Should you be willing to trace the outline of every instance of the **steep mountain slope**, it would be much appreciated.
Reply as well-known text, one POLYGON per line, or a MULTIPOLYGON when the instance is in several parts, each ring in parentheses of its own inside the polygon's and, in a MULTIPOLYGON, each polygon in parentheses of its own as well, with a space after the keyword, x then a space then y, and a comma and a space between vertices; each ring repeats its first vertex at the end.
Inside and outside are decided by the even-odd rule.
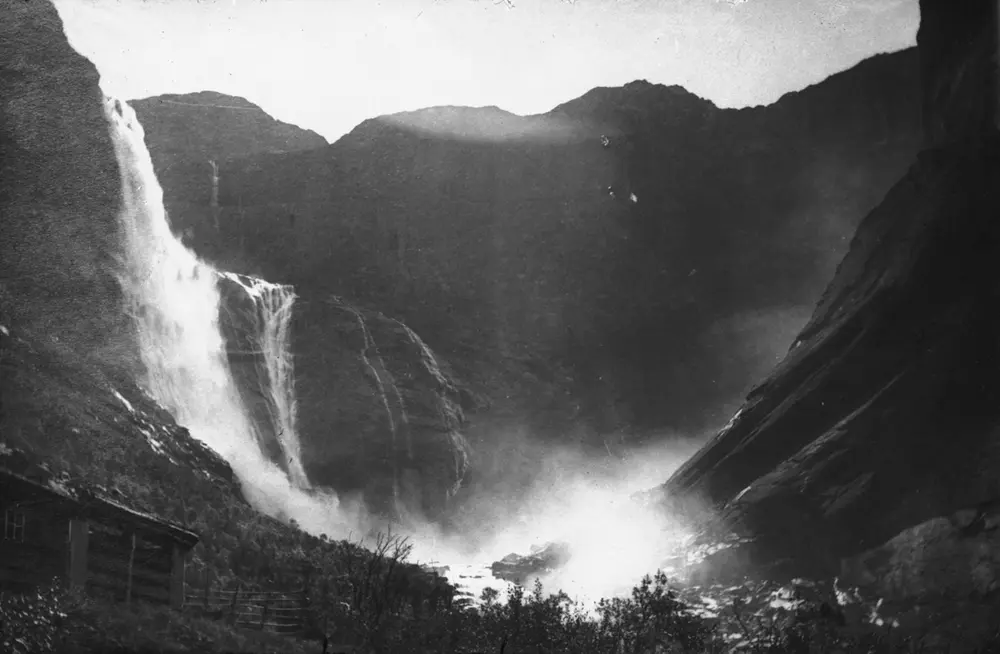
MULTIPOLYGON (((0 213, 3 217, 0 266, 0 467, 71 490, 85 490, 195 530, 201 539, 189 562, 192 577, 207 574, 218 583, 300 584, 303 569, 314 566, 314 595, 352 560, 365 561, 364 551, 352 544, 315 537, 260 513, 248 504, 229 464, 196 439, 136 383, 142 372, 134 323, 126 312, 116 272, 122 270, 118 213, 122 202, 118 169, 96 68, 69 46, 56 8, 49 2, 0 1, 0 84, 4 100, 0 114, 0 213)), ((426 591, 442 580, 408 565, 403 576, 408 584, 430 582, 426 591)))
POLYGON ((3 221, 0 243, 0 304, 6 320, 43 331, 48 336, 80 350, 114 350, 122 345, 127 324, 117 306, 120 294, 112 270, 116 252, 118 184, 114 155, 102 110, 97 71, 90 62, 76 54, 63 37, 61 21, 49 4, 5 2, 0 35, 5 43, 0 91, 4 100, 0 114, 0 199, 3 221))
POLYGON ((1000 588, 996 465, 1000 464, 1000 399, 998 334, 1000 330, 1000 230, 996 218, 1000 210, 1000 137, 997 125, 994 3, 975 2, 960 7, 935 0, 923 0, 919 45, 924 76, 925 138, 928 147, 860 227, 811 319, 780 366, 754 390, 730 424, 673 475, 662 490, 674 501, 698 500, 720 508, 727 524, 755 540, 746 547, 747 561, 784 575, 825 574, 862 582, 891 597, 925 598, 936 593, 960 600, 994 594, 1000 588))
POLYGON ((636 82, 617 89, 598 89, 541 116, 519 117, 495 108, 442 107, 368 120, 329 148, 236 158, 220 165, 218 229, 206 203, 209 175, 192 180, 165 170, 162 177, 174 223, 190 232, 193 247, 224 266, 296 284, 303 292, 336 293, 400 318, 421 335, 478 394, 490 397, 494 413, 520 420, 553 419, 560 429, 582 417, 600 433, 624 426, 696 430, 723 421, 727 405, 770 368, 802 323, 845 248, 856 219, 876 203, 916 151, 920 123, 915 50, 877 57, 767 107, 725 111, 679 88, 636 82))

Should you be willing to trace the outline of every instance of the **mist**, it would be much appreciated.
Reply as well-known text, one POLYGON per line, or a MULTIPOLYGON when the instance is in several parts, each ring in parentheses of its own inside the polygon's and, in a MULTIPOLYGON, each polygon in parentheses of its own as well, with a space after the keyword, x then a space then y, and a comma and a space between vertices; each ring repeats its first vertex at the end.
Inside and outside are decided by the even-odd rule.
POLYGON ((491 577, 487 566, 513 553, 525 556, 549 544, 564 544, 569 553, 568 561, 551 572, 537 575, 547 593, 562 591, 586 607, 602 598, 626 594, 643 576, 667 567, 670 558, 683 551, 694 537, 690 526, 658 505, 641 501, 636 495, 656 487, 697 450, 706 438, 663 433, 653 435, 652 444, 628 448, 622 455, 613 455, 610 448, 601 455, 587 454, 564 445, 550 445, 522 428, 491 434, 490 441, 499 445, 488 455, 491 471, 474 493, 459 506, 445 527, 427 524, 411 527, 415 558, 421 562, 453 566, 448 577, 470 589, 503 588, 511 584, 491 577))

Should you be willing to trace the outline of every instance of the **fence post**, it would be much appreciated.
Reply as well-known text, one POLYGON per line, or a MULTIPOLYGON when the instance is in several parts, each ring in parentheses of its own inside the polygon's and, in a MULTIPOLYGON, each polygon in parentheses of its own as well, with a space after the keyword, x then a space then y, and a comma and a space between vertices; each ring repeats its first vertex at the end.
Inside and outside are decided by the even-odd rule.
POLYGON ((131 602, 134 560, 136 547, 136 534, 134 529, 131 534, 131 547, 128 565, 126 592, 125 602, 126 606, 130 606, 131 602))
POLYGON ((204 580, 203 603, 203 608, 206 613, 209 609, 209 601, 211 581, 210 571, 206 565, 204 568, 204 580))
POLYGON ((311 584, 312 570, 312 566, 308 564, 304 564, 303 581, 303 587, 305 592, 304 596, 307 601, 309 599, 311 584))
POLYGON ((77 588, 82 590, 86 587, 88 572, 88 557, 89 525, 86 520, 78 517, 71 519, 69 524, 70 538, 69 580, 71 588, 77 588))
MULTIPOLYGON (((329 611, 327 606, 328 584, 328 578, 324 577, 322 582, 321 593, 321 600, 320 609, 322 612, 323 618, 323 622, 324 644, 328 631, 328 625, 329 611)), ((324 645, 324 652, 325 650, 325 643, 324 645)))
POLYGON ((230 619, 233 624, 237 623, 236 622, 236 608, 239 595, 241 588, 241 582, 239 582, 234 593, 232 601, 230 608, 230 619))
POLYGON ((171 566, 170 589, 170 602, 172 607, 178 610, 182 609, 186 601, 185 579, 186 575, 186 554, 175 542, 171 547, 171 566))
POLYGON ((265 592, 263 595, 263 602, 261 619, 260 624, 260 631, 263 631, 266 620, 268 605, 270 597, 270 593, 265 592))

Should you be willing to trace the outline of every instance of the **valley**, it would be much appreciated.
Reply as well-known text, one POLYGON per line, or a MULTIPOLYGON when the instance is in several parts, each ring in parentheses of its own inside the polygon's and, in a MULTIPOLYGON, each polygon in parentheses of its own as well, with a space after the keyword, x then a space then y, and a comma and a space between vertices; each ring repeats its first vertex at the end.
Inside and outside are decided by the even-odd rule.
MULTIPOLYGON (((2 7, 10 19, 0 33, 18 54, 0 57, 2 153, 4 236, 0 260, 0 329, 2 388, 0 471, 75 497, 93 497, 159 518, 199 536, 180 566, 179 606, 193 587, 292 591, 310 599, 298 648, 339 634, 366 651, 479 651, 484 647, 562 651, 660 651, 668 642, 687 651, 795 651, 796 638, 877 652, 905 629, 903 647, 965 640, 959 651, 990 651, 998 587, 996 484, 998 400, 997 137, 995 8, 976 2, 963 14, 936 0, 922 0, 917 47, 875 56, 767 105, 728 110, 679 86, 638 81, 595 88, 542 114, 518 115, 496 107, 438 106, 369 118, 332 144, 315 131, 277 120, 248 99, 211 90, 124 100, 67 37, 58 7, 47 2, 2 7), (741 610, 769 623, 752 630, 741 610)), ((24 546, 23 505, 4 499, 6 548, 24 546)), ((93 595, 92 579, 75 571, 69 590, 93 595)))

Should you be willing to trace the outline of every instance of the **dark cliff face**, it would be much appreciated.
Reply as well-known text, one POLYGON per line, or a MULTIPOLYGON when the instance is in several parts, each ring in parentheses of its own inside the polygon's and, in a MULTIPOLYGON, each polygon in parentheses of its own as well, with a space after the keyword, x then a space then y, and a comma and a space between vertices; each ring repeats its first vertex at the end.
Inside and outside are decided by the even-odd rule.
POLYGON ((139 364, 113 272, 118 251, 119 177, 95 67, 68 45, 57 10, 50 2, 0 2, 0 91, 4 100, 0 112, 0 409, 0 466, 46 483, 91 491, 169 520, 187 520, 180 498, 208 491, 217 502, 246 509, 231 468, 146 396, 134 381, 139 364))
POLYGON ((5 45, 0 56, 0 94, 4 98, 0 118, 0 211, 3 217, 0 251, 0 303, 9 319, 80 348, 104 348, 120 342, 122 323, 117 282, 113 276, 117 237, 117 216, 119 184, 117 165, 104 114, 96 67, 72 49, 62 34, 62 23, 54 7, 46 2, 3 2, 0 38, 5 45))
POLYGON ((848 253, 784 362, 750 394, 734 421, 673 475, 663 490, 675 501, 697 497, 718 508, 731 526, 757 539, 748 548, 750 560, 765 567, 777 565, 785 574, 821 573, 876 586, 883 595, 910 596, 987 594, 998 588, 1000 561, 976 554, 996 549, 995 528, 971 529, 977 521, 996 525, 991 507, 1000 497, 994 470, 1000 462, 1000 384, 997 373, 1000 362, 1000 256, 1000 190, 1000 155, 996 131, 984 113, 994 90, 981 71, 995 66, 996 28, 988 2, 977 4, 982 13, 970 24, 961 14, 968 6, 924 1, 920 40, 928 143, 938 147, 926 151, 859 226, 848 253))
POLYGON ((298 340, 296 369, 300 416, 300 429, 303 434, 303 462, 311 482, 345 493, 359 493, 371 509, 382 515, 437 520, 445 514, 467 471, 469 446, 461 432, 464 422, 460 390, 422 338, 401 322, 354 305, 336 296, 304 300, 296 313, 294 325, 298 340))
POLYGON ((960 10, 955 4, 934 0, 921 0, 921 23, 917 37, 921 55, 922 93, 926 145, 931 148, 960 142, 965 148, 973 145, 986 133, 996 130, 999 124, 997 110, 1000 105, 1000 86, 996 72, 997 42, 994 26, 998 23, 996 3, 989 0, 970 0, 961 4, 960 10))
POLYGON ((494 412, 584 417, 600 431, 627 425, 694 429, 724 421, 724 407, 770 368, 802 322, 843 252, 857 219, 873 206, 911 158, 919 143, 918 61, 913 50, 878 57, 768 107, 725 111, 679 88, 637 82, 618 89, 597 89, 544 115, 519 118, 495 108, 444 107, 369 120, 329 148, 234 159, 220 166, 218 228, 205 202, 209 175, 194 180, 166 171, 162 178, 174 224, 192 230, 191 245, 225 267, 293 283, 298 289, 338 293, 402 319, 493 402, 494 412))

